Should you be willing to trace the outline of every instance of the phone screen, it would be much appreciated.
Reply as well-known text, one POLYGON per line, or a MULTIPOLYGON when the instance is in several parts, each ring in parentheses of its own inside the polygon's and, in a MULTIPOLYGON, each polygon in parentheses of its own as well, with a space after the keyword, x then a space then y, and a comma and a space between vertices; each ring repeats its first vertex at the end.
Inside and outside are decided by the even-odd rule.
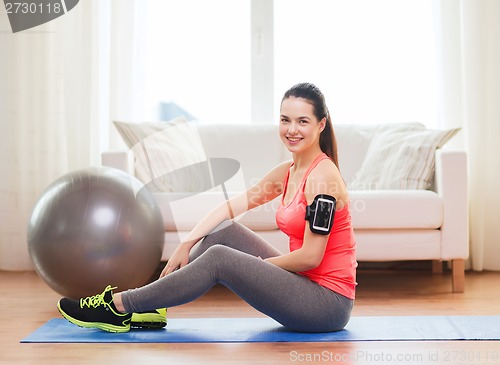
POLYGON ((330 227, 332 216, 334 209, 334 202, 330 200, 319 198, 317 201, 317 205, 313 221, 313 228, 323 231, 328 231, 330 227))

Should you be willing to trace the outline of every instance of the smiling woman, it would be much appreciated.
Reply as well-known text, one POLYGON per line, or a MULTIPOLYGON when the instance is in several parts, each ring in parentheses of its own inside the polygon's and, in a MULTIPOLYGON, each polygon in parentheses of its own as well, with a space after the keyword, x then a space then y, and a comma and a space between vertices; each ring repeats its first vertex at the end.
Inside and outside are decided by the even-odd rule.
MULTIPOLYGON (((281 104, 282 124, 280 131, 284 142, 293 157, 293 162, 285 161, 275 166, 257 183, 241 193, 218 205, 202 218, 182 240, 168 260, 158 280, 140 288, 114 293, 111 284, 100 294, 77 301, 63 297, 58 303, 58 309, 67 320, 82 327, 97 328, 113 332, 128 332, 135 314, 153 311, 157 308, 172 308, 192 301, 200 297, 216 284, 223 284, 257 310, 281 323, 284 327, 301 332, 327 332, 340 330, 348 323, 355 298, 356 276, 355 240, 351 220, 347 190, 335 162, 326 153, 336 157, 336 150, 324 151, 320 142, 322 134, 327 132, 326 127, 331 126, 322 92, 313 84, 297 84, 285 93, 281 104), (276 214, 276 224, 289 238, 289 252, 281 253, 255 232, 233 220, 233 216, 238 216, 281 195, 281 202, 276 214), (341 205, 335 213, 336 202, 341 205), (278 187, 270 190, 263 187, 278 187)), ((327 133, 325 139, 333 138, 333 133, 327 133)))

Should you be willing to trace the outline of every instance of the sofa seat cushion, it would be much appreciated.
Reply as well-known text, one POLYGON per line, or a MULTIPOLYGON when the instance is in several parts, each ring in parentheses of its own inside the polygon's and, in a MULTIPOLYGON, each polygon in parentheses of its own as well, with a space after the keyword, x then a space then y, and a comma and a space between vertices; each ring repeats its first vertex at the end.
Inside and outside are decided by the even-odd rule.
POLYGON ((359 190, 350 192, 351 206, 351 213, 354 229, 436 229, 441 227, 443 220, 443 213, 444 211, 442 198, 435 192, 428 190, 386 190, 370 191, 359 190))
MULTIPOLYGON (((443 220, 443 201, 434 191, 420 190, 385 190, 383 191, 350 191, 351 211, 354 229, 437 229, 441 227, 443 220)), ((225 201, 224 193, 218 189, 214 189, 200 194, 178 193, 155 193, 155 198, 159 205, 163 216, 166 231, 189 231, 207 214, 217 205, 225 201)), ((277 207, 280 201, 280 197, 262 206, 256 208, 237 218, 239 222, 256 231, 274 230, 278 228, 275 221, 277 207)), ((238 193, 229 193, 230 197, 238 193)))
MULTIPOLYGON (((206 215, 214 208, 218 205, 225 202, 224 193, 218 188, 198 194, 180 193, 155 193, 154 195, 162 213, 166 231, 189 231, 206 215)), ((275 220, 276 209, 280 201, 277 197, 276 199, 241 215, 237 220, 249 228, 256 231, 278 230, 275 220)), ((233 196, 238 193, 234 193, 228 192, 229 197, 233 196)))

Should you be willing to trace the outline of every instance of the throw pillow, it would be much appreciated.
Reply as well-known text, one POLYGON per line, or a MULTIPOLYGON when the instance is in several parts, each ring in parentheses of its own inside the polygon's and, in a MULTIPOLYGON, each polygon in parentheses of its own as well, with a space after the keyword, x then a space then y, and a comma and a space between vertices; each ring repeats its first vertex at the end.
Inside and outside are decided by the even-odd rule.
POLYGON ((411 189, 428 189, 432 186, 435 166, 435 150, 440 148, 458 132, 460 128, 441 130, 432 129, 388 130, 378 134, 372 140, 360 169, 355 175, 353 181, 349 184, 349 188, 355 190, 411 189))
POLYGON ((200 190, 197 186, 201 181, 194 174, 197 169, 182 169, 207 160, 201 140, 196 127, 188 122, 183 118, 178 118, 168 122, 156 122, 130 123, 115 121, 114 124, 127 146, 133 151, 135 159, 135 173, 138 178, 153 191, 174 192, 187 192, 200 190), (182 173, 176 174, 177 170, 182 173))

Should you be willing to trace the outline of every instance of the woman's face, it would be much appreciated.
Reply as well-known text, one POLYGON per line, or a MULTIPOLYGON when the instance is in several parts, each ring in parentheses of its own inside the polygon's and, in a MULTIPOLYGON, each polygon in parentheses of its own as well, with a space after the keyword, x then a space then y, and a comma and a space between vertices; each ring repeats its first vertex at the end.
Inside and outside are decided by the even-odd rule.
POLYGON ((290 97, 282 101, 280 115, 280 124, 279 131, 281 139, 290 152, 295 153, 306 150, 312 146, 319 145, 320 132, 324 129, 326 123, 325 119, 319 121, 314 114, 314 109, 312 104, 302 98, 290 97))

